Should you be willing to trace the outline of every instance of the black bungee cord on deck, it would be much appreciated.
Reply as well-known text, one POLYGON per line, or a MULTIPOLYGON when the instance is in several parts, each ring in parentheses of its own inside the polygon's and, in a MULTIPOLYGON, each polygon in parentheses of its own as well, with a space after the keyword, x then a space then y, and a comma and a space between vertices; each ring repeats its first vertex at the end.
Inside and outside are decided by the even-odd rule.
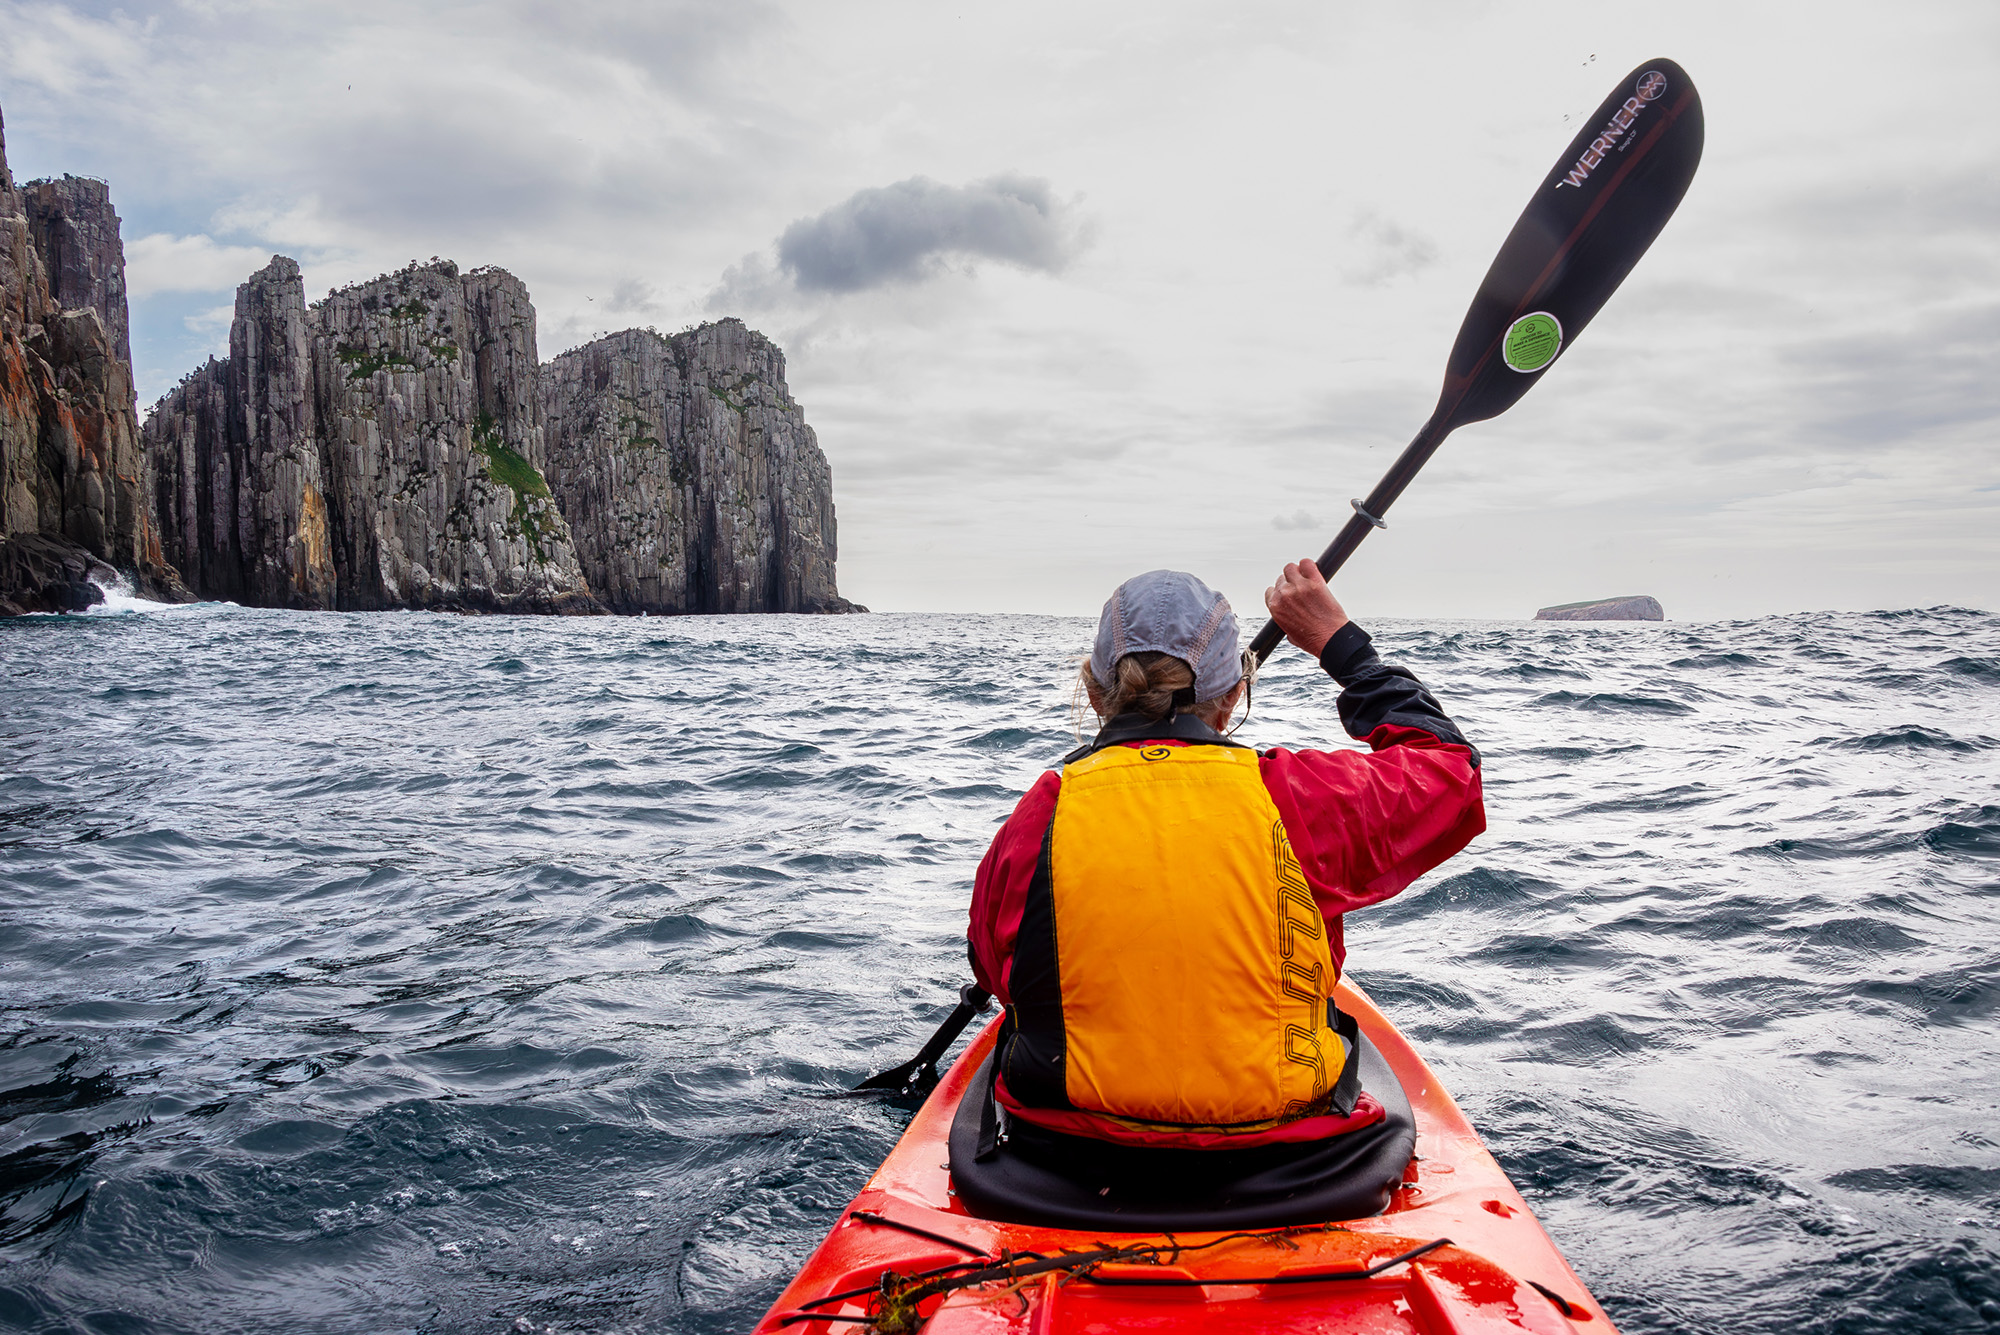
MULTIPOLYGON (((1337 1224, 1230 1233, 1197 1245, 1178 1244, 1169 1233, 1164 1244, 1149 1243, 1062 1253, 1054 1256, 1005 1250, 1001 1254, 908 1274, 886 1271, 875 1284, 812 1299, 776 1321, 780 1327, 815 1321, 842 1322, 870 1328, 880 1335, 908 1335, 929 1318, 918 1315, 918 1307, 928 1299, 988 1284, 1016 1283, 1039 1275, 1061 1274, 1069 1281, 1128 1287, 1186 1287, 1318 1283, 1369 1279, 1452 1243, 1441 1237, 1373 1265, 1360 1269, 1239 1277, 1100 1275, 1095 1270, 1104 1264, 1175 1265, 1187 1253, 1204 1251, 1232 1241, 1267 1239, 1283 1241, 1291 1237, 1346 1229, 1337 1224), (810 1310, 876 1294, 880 1304, 869 1314, 849 1316, 810 1310)), ((849 1217, 907 1232, 973 1252, 967 1244, 869 1212, 856 1211, 849 1217)))

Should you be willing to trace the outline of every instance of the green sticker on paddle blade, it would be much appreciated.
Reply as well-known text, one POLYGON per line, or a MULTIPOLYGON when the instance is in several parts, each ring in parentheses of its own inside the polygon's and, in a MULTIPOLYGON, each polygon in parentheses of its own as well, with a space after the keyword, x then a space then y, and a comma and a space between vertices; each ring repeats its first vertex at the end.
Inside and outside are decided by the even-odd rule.
POLYGON ((1503 359, 1508 367, 1518 372, 1529 373, 1541 370, 1554 360, 1562 345, 1562 329, 1555 317, 1545 312, 1534 312, 1518 318, 1509 328, 1503 342, 1503 359))

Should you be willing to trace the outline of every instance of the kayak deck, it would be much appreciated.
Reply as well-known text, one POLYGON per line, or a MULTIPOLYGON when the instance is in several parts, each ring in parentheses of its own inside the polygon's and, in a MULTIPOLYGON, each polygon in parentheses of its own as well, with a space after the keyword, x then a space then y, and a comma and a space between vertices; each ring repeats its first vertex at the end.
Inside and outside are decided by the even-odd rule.
POLYGON ((995 1020, 954 1063, 879 1169, 755 1329, 804 1335, 990 1332, 1183 1331, 1209 1324, 1244 1332, 1443 1332, 1512 1331, 1616 1335, 1612 1325, 1421 1057, 1360 990, 1343 978, 1337 1000, 1386 1059, 1409 1097, 1417 1125, 1417 1154, 1387 1210, 1375 1217, 1280 1229, 1128 1234, 1003 1223, 972 1217, 952 1193, 947 1154, 952 1115, 997 1035, 995 1020), (1124 1253, 1091 1265, 1055 1257, 1108 1250, 1124 1253), (1450 1242, 1398 1264, 1383 1264, 1442 1239, 1450 1242), (987 1269, 1001 1272, 984 1283, 965 1284, 987 1269))

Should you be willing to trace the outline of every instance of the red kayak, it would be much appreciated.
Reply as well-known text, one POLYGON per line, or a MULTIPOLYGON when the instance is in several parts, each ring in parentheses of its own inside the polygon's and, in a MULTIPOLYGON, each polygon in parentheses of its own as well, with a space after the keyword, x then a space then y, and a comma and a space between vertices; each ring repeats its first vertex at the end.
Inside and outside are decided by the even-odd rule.
POLYGON ((981 1097, 974 1075, 994 1045, 998 1022, 988 1027, 948 1071, 886 1160, 755 1329, 809 1335, 998 1332, 1230 1331, 1235 1332, 1581 1332, 1610 1335, 1615 1329, 1426 1064, 1365 995, 1343 978, 1337 998, 1403 1088, 1415 1126, 1416 1151, 1381 1214, 1267 1228, 1128 1233, 977 1218, 958 1197, 949 1163, 952 1126, 962 1100, 981 1097))

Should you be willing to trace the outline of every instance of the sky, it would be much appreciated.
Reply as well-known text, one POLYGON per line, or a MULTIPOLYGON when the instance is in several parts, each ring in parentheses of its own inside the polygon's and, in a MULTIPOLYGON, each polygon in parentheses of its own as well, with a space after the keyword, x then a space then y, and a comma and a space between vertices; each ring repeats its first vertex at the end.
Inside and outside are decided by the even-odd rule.
POLYGON ((1676 59, 1705 98, 1707 153, 1682 208, 1620 291, 1520 405, 1453 435, 1335 582, 1355 616, 1520 618, 1547 604, 1643 592, 1688 621, 1829 608, 2000 607, 2000 130, 1986 103, 2000 69, 2000 5, 1981 3, 1451 3, 874 3, 256 4, 66 5, 0 0, 0 109, 17 178, 74 172, 107 178, 124 227, 142 408, 225 343, 234 287, 278 252, 303 263, 309 296, 434 255, 513 271, 534 294, 543 359, 611 330, 739 316, 774 339, 834 473, 842 594, 877 609, 1093 614, 1119 579, 1163 565, 1202 575, 1253 623, 1279 563, 1317 553, 1429 414, 1457 325, 1499 243, 1584 118, 1638 65, 1676 59))

